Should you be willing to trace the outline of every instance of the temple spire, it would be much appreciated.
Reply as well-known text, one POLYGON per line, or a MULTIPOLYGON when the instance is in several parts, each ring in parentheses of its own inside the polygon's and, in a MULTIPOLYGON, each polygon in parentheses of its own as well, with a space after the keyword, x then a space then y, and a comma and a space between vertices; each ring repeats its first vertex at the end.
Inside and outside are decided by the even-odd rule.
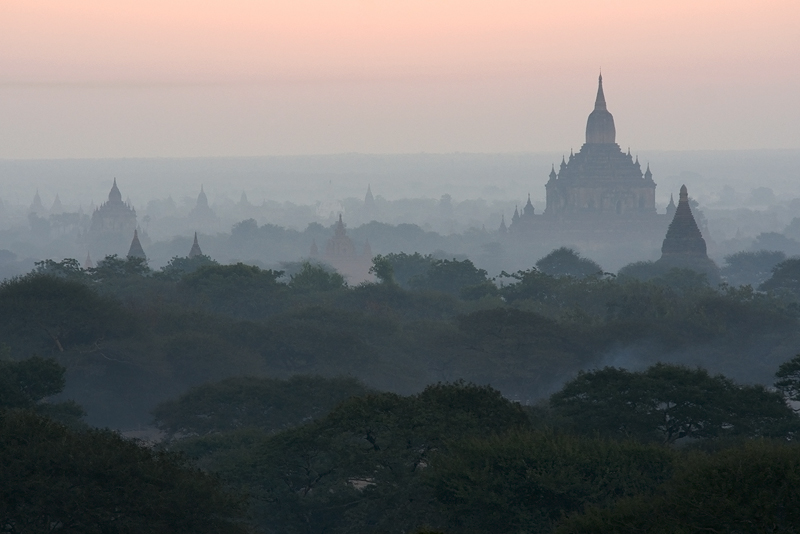
POLYGON ((595 105, 595 110, 607 110, 607 107, 603 89, 602 80, 602 74, 599 75, 598 87, 595 105))
POLYGON ((680 189, 679 202, 663 243, 662 248, 662 256, 667 255, 698 256, 706 258, 706 243, 694 218, 690 207, 687 188, 684 184, 680 189))
POLYGON ((135 228, 134 234, 127 256, 128 259, 135 258, 140 258, 146 260, 146 256, 143 250, 142 246, 138 237, 138 232, 135 228))
POLYGON ((114 178, 112 187, 109 193, 108 198, 109 202, 122 202, 122 198, 121 193, 117 185, 116 178, 114 178))
POLYGON ((604 94, 602 82, 602 75, 599 76, 597 95, 594 109, 590 114, 588 118, 586 132, 586 144, 614 144, 616 133, 612 114, 608 111, 604 94))
POLYGON ((197 232, 194 232, 194 239, 193 244, 188 255, 190 259, 195 257, 202 256, 203 254, 200 248, 198 241, 197 232))

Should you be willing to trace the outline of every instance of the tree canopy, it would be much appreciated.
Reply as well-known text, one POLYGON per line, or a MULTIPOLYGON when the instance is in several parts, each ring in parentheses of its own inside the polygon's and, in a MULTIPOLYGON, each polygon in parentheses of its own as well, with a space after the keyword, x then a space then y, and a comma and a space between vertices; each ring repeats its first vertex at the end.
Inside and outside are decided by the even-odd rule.
POLYGON ((800 420, 786 404, 782 395, 760 386, 740 385, 721 375, 711 376, 704 370, 659 363, 642 372, 631 372, 623 369, 608 367, 593 372, 582 372, 551 397, 550 404, 556 412, 574 422, 575 428, 582 432, 591 432, 671 443, 683 438, 698 439, 718 438, 730 435, 780 437, 792 438, 800 429, 800 420))
POLYGON ((572 249, 567 247, 562 247, 554 250, 536 262, 536 267, 542 272, 549 275, 558 277, 565 276, 570 276, 576 278, 582 278, 590 276, 601 276, 603 273, 601 266, 592 260, 582 257, 579 253, 572 249))
POLYGON ((62 532, 79 534, 96 533, 246 533, 242 522, 245 503, 244 498, 226 492, 218 479, 193 467, 180 455, 146 448, 106 430, 73 431, 49 419, 28 411, 0 411, 0 515, 3 532, 14 533, 62 532))
POLYGON ((253 427, 272 432, 299 425, 324 416, 341 402, 351 397, 363 395, 371 391, 356 379, 343 377, 330 379, 311 376, 296 376, 286 380, 251 377, 231 378, 215 383, 196 386, 176 399, 160 403, 153 412, 158 427, 170 436, 181 434, 186 436, 201 435, 249 427, 253 427))

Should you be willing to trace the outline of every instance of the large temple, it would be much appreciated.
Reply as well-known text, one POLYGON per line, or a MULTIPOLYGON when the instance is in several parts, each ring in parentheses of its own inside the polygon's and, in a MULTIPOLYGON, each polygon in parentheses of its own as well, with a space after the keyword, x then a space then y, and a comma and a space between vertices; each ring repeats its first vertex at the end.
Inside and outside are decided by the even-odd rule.
POLYGON ((135 210, 131 204, 122 200, 122 196, 115 179, 108 196, 108 200, 96 209, 92 214, 91 225, 86 236, 86 243, 91 252, 97 257, 101 258, 109 254, 123 255, 127 244, 137 229, 137 218, 135 210))
POLYGON ((600 216, 647 218, 656 214, 655 201, 655 183, 648 165, 647 170, 643 173, 637 157, 635 162, 629 151, 624 154, 616 140, 616 132, 613 115, 608 111, 604 94, 601 74, 599 79, 595 106, 587 121, 585 142, 577 154, 570 154, 569 160, 563 159, 558 172, 552 169, 546 187, 546 204, 545 215, 553 217, 595 217, 600 216))
POLYGON ((546 184, 546 206, 543 213, 534 213, 534 207, 529 200, 521 211, 515 211, 507 233, 540 246, 576 246, 583 250, 609 250, 613 248, 656 252, 670 221, 669 215, 656 211, 655 196, 656 184, 648 164, 643 170, 638 158, 622 150, 617 141, 614 116, 608 111, 601 74, 599 78, 594 107, 586 123, 585 142, 577 153, 570 153, 569 157, 563 157, 558 169, 553 165, 546 184))
MULTIPOLYGON (((334 234, 326 245, 323 260, 342 274, 350 285, 356 285, 362 282, 374 279, 369 272, 372 262, 372 253, 368 240, 363 244, 361 255, 357 252, 355 244, 347 234, 341 213, 334 227, 334 234)), ((312 259, 317 257, 319 253, 315 242, 313 242, 310 255, 312 259)))

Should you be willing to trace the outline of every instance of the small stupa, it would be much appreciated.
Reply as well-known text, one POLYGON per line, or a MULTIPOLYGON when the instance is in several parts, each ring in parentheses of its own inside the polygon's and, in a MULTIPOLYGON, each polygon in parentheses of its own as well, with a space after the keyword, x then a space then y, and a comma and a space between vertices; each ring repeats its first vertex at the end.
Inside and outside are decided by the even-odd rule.
POLYGON ((713 282, 719 278, 718 266, 707 256, 707 248, 706 243, 692 213, 689 201, 687 188, 684 184, 680 190, 679 201, 673 218, 662 245, 662 256, 656 263, 668 268, 684 268, 706 273, 709 277, 709 281, 713 282))
POLYGON ((348 283, 354 285, 372 279, 369 270, 372 264, 372 251, 368 241, 366 241, 361 254, 357 253, 356 247, 351 238, 347 235, 341 213, 334 227, 334 236, 326 243, 324 261, 332 266, 347 279, 348 283))
POLYGON ((144 251, 138 237, 138 231, 134 229, 134 234, 127 256, 128 259, 135 258, 147 259, 144 251))
POLYGON ((188 258, 193 258, 198 257, 203 255, 198 242, 197 231, 194 234, 194 239, 193 244, 188 255, 188 258))

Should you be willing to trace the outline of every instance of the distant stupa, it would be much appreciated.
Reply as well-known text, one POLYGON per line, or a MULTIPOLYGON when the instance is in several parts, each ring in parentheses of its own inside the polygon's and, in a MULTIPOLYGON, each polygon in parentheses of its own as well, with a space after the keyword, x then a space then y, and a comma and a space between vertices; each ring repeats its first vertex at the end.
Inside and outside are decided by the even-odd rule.
POLYGON ((29 209, 29 213, 34 213, 37 215, 42 216, 46 214, 46 210, 43 205, 37 188, 33 201, 29 209))
POLYGON ((56 215, 63 213, 64 211, 63 207, 58 194, 56 194, 56 196, 50 211, 51 214, 56 215))
POLYGON ((508 233, 508 229, 505 220, 504 215, 505 214, 501 215, 501 223, 499 228, 498 231, 500 234, 504 235, 508 233))
POLYGON ((706 243, 695 220, 688 202, 688 190, 684 184, 680 190, 679 202, 674 216, 662 245, 662 256, 693 256, 707 258, 707 250, 706 243))
POLYGON ((138 237, 138 231, 134 229, 134 234, 127 256, 128 259, 135 258, 147 259, 144 251, 138 237))
POLYGON ((674 202, 674 198, 672 194, 670 196, 670 201, 666 209, 666 215, 671 219, 673 219, 677 208, 674 202))
POLYGON ((193 258, 198 257, 203 255, 198 242, 197 231, 194 234, 194 239, 193 244, 188 255, 188 258, 193 258))
POLYGON ((217 219, 216 215, 210 206, 202 184, 201 186, 201 190, 197 198, 196 204, 189 214, 189 218, 191 222, 202 227, 206 227, 216 223, 217 219))
POLYGON ((661 248, 662 256, 656 263, 669 268, 684 268, 706 273, 709 277, 709 281, 713 282, 719 279, 718 267, 707 255, 707 246, 690 208, 687 189, 684 184, 680 190, 679 201, 672 221, 669 227, 661 248))
MULTIPOLYGON (((332 266, 347 279, 348 283, 355 285, 372 279, 369 270, 372 264, 372 253, 370 243, 366 241, 361 254, 357 253, 355 245, 346 232, 341 213, 337 222, 334 227, 334 235, 326 244, 324 260, 332 266)), ((312 246, 316 245, 315 241, 312 246)))

